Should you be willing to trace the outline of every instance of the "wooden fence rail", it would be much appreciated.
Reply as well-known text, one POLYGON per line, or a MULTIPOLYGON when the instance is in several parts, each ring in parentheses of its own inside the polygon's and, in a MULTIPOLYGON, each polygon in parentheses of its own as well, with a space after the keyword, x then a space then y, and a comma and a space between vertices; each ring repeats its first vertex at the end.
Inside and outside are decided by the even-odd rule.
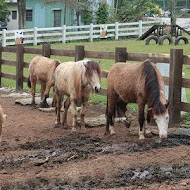
MULTIPOLYGON (((27 77, 24 76, 23 69, 28 67, 30 63, 24 62, 24 54, 39 54, 48 57, 52 55, 74 57, 76 61, 86 58, 113 59, 116 62, 137 61, 141 62, 147 59, 151 59, 154 62, 161 62, 170 64, 170 72, 169 77, 163 77, 166 85, 169 85, 170 117, 170 125, 175 126, 179 126, 180 120, 180 112, 183 111, 190 112, 190 103, 181 102, 181 87, 190 88, 190 79, 186 79, 182 78, 182 70, 183 64, 190 64, 190 56, 183 56, 183 49, 171 49, 170 54, 164 55, 166 54, 136 53, 131 53, 127 52, 127 48, 116 48, 114 52, 103 52, 85 51, 85 46, 75 46, 75 50, 71 50, 51 49, 50 44, 43 44, 42 49, 32 48, 27 48, 22 44, 20 44, 15 47, 3 47, 0 43, 0 87, 2 83, 2 78, 12 79, 16 81, 16 91, 23 91, 23 83, 27 81, 27 77), (2 71, 2 65, 16 66, 16 71, 15 75, 4 73, 2 71), (10 52, 16 54, 16 61, 6 60, 2 59, 2 52, 10 52)), ((102 77, 105 78, 107 77, 108 71, 102 71, 102 77)), ((106 95, 106 89, 102 89, 101 95, 106 95)))

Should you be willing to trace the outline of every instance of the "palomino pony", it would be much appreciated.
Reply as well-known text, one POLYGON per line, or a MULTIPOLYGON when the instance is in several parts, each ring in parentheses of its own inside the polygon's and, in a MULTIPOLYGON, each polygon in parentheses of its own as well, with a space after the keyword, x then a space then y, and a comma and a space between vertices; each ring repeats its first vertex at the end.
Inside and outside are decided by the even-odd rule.
POLYGON ((81 128, 85 127, 85 123, 84 119, 87 103, 89 99, 90 92, 92 91, 99 92, 101 88, 100 83, 100 78, 101 70, 99 65, 100 64, 96 62, 91 60, 81 60, 83 61, 73 62, 68 62, 60 64, 57 68, 56 68, 54 77, 55 83, 56 108, 56 116, 55 127, 57 127, 62 124, 63 126, 67 124, 67 112, 69 108, 70 105, 71 107, 71 113, 73 118, 72 127, 72 132, 76 132, 76 123, 77 119, 76 104, 79 100, 81 104, 80 118, 81 120, 81 128), (63 115, 62 122, 60 122, 60 111, 64 95, 68 96, 64 103, 64 106, 65 110, 63 115))
MULTIPOLYGON (((29 68, 29 72, 28 85, 31 89, 32 99, 32 105, 35 106, 35 93, 36 83, 39 82, 41 83, 41 97, 42 103, 41 101, 40 107, 48 107, 46 100, 49 96, 49 92, 51 87, 54 85, 53 80, 53 75, 56 68, 60 63, 59 61, 51 59, 46 57, 40 56, 35 56, 30 63, 29 68)), ((54 99, 52 104, 53 105, 54 103, 54 99)))
POLYGON ((126 105, 129 103, 137 103, 138 107, 138 119, 140 127, 139 132, 139 139, 144 139, 143 127, 145 119, 144 114, 144 110, 145 104, 148 104, 148 108, 147 119, 148 128, 147 132, 150 133, 150 117, 152 116, 155 120, 158 127, 159 133, 160 138, 167 138, 168 121, 169 122, 168 106, 164 94, 164 82, 162 78, 160 73, 155 64, 148 60, 140 64, 116 63, 111 69, 108 75, 107 80, 107 86, 108 84, 107 93, 107 106, 106 115, 107 119, 106 130, 106 134, 110 133, 111 134, 115 134, 113 127, 114 123, 115 111, 119 109, 126 113, 126 105))

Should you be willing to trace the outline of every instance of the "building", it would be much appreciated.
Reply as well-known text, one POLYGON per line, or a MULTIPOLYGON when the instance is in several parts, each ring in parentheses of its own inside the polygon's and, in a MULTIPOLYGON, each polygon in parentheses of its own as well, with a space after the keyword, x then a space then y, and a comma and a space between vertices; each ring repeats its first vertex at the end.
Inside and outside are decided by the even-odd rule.
MULTIPOLYGON (((64 3, 55 3, 50 5, 46 5, 44 4, 44 0, 26 0, 26 28, 31 28, 36 27, 40 28, 55 27, 59 27, 64 25, 73 26, 71 25, 76 25, 76 14, 75 10, 67 6, 66 7, 64 3)), ((13 30, 18 29, 18 15, 17 0, 6 0, 9 5, 10 11, 11 13, 9 18, 8 27, 9 30, 13 30)), ((96 0, 97 3, 102 2, 102 3, 106 3, 110 6, 114 7, 114 0, 96 0)))
POLYGON ((37 27, 41 28, 50 27, 59 27, 63 25, 73 25, 74 23, 74 10, 72 10, 63 3, 56 3, 52 5, 44 5, 43 0, 26 0, 26 28, 33 28, 34 26, 37 27))
POLYGON ((17 0, 6 0, 7 4, 8 3, 10 11, 9 19, 9 23, 8 21, 7 26, 8 30, 14 30, 18 29, 18 11, 17 4, 17 0))
MULTIPOLYGON (((58 27, 64 25, 64 24, 69 25, 73 25, 75 21, 74 20, 74 12, 75 11, 70 8, 65 6, 65 4, 61 3, 56 3, 52 5, 45 5, 42 0, 26 0, 26 28, 30 28, 37 27, 41 28, 50 27, 58 27)), ((7 0, 7 1, 9 5, 10 13, 11 13, 9 17, 8 28, 9 30, 13 30, 18 29, 18 15, 17 0, 7 0)))

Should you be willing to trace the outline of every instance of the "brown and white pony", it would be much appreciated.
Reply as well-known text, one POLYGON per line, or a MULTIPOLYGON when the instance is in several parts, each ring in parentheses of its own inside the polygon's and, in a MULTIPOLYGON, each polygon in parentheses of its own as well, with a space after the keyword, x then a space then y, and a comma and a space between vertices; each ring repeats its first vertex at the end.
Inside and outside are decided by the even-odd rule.
POLYGON ((109 73, 107 79, 107 106, 106 115, 107 119, 106 130, 106 134, 111 133, 111 134, 115 133, 113 128, 114 124, 114 119, 116 110, 121 109, 125 114, 126 110, 126 105, 129 103, 137 103, 138 107, 138 119, 140 127, 139 132, 139 139, 144 139, 143 127, 145 120, 144 112, 145 104, 148 104, 147 122, 149 130, 146 132, 150 133, 150 117, 152 116, 155 120, 158 127, 159 133, 160 138, 167 138, 168 121, 169 122, 168 106, 164 94, 164 82, 160 73, 155 64, 148 60, 140 64, 136 64, 118 63, 114 64, 109 73))
MULTIPOLYGON (((29 68, 29 72, 28 85, 31 89, 32 99, 32 105, 35 106, 35 99, 36 83, 39 82, 41 83, 41 97, 42 103, 41 101, 40 107, 48 107, 47 101, 45 100, 49 97, 49 93, 51 86, 52 88, 54 84, 53 81, 53 75, 56 68, 60 63, 59 61, 51 59, 46 57, 40 56, 35 56, 30 63, 29 68)), ((53 102, 52 104, 54 104, 54 99, 53 102)))
POLYGON ((0 145, 2 141, 2 128, 3 124, 6 119, 6 116, 3 112, 3 110, 1 106, 0 107, 0 145))
POLYGON ((81 120, 81 128, 86 126, 85 125, 85 121, 84 120, 87 103, 89 99, 90 92, 95 91, 95 92, 99 92, 101 88, 100 82, 100 78, 101 70, 99 65, 100 64, 96 62, 91 60, 81 60, 83 61, 73 62, 68 62, 60 64, 57 68, 56 68, 54 77, 55 83, 56 107, 56 116, 55 127, 56 127, 62 124, 63 126, 68 124, 67 123, 67 112, 70 106, 71 106, 71 113, 73 118, 72 127, 72 132, 76 131, 76 123, 77 119, 76 104, 79 101, 81 104, 80 118, 81 120), (66 95, 67 99, 65 100, 64 105, 65 110, 63 115, 62 122, 60 122, 60 111, 64 95, 66 95))

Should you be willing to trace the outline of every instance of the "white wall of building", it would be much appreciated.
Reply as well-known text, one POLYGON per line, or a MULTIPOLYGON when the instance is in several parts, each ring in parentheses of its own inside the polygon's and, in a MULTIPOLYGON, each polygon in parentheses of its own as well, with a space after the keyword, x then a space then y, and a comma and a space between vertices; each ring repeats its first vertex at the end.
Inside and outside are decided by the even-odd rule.
POLYGON ((18 25, 18 10, 16 1, 13 2, 8 4, 10 10, 9 21, 7 24, 8 31, 9 30, 15 30, 19 28, 18 25), (16 10, 16 18, 13 18, 13 10, 15 12, 16 10))

